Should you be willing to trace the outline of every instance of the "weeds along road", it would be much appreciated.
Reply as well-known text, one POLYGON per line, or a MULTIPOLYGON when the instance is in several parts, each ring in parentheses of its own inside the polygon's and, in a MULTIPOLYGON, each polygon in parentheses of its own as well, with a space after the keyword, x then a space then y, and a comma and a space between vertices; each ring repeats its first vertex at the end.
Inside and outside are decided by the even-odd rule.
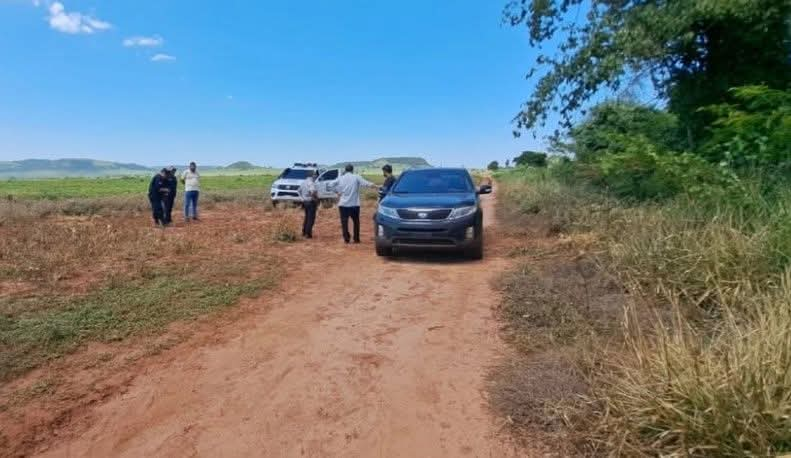
MULTIPOLYGON (((318 240, 287 247, 303 266, 290 274, 280 292, 258 299, 268 311, 247 316, 227 329, 228 338, 202 345, 182 344, 170 350, 170 364, 153 365, 136 377, 128 389, 86 412, 84 420, 71 422, 40 454, 44 456, 389 456, 517 456, 486 405, 483 377, 501 349, 492 310, 498 299, 489 282, 506 264, 495 255, 496 234, 491 223, 487 228, 488 257, 480 263, 444 257, 407 257, 384 261, 373 254, 369 209, 363 217, 363 245, 346 247, 340 241, 336 209, 319 214, 318 240)), ((488 224, 494 220, 493 196, 485 200, 488 224)))

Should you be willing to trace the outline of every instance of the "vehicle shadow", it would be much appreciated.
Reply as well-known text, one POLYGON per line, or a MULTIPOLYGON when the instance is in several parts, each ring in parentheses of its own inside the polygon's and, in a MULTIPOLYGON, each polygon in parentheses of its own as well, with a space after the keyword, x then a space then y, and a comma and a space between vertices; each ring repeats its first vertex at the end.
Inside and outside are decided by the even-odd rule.
POLYGON ((483 262, 480 260, 475 260, 468 257, 462 253, 444 252, 428 252, 416 250, 398 249, 394 253, 389 259, 388 257, 389 262, 408 264, 473 264, 483 262))

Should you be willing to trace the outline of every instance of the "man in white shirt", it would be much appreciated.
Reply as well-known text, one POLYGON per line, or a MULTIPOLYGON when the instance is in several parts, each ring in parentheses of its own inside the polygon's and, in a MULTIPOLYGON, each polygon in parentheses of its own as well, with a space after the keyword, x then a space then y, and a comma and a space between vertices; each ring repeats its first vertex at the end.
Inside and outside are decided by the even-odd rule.
POLYGON ((300 186, 299 191, 305 215, 304 217, 302 233, 303 237, 309 239, 313 239, 313 227, 314 225, 319 201, 317 188, 315 180, 318 175, 318 171, 314 171, 312 175, 307 178, 300 186))
POLYGON ((353 222, 353 228, 354 234, 353 239, 354 243, 360 243, 360 188, 367 187, 377 189, 377 185, 366 180, 360 176, 353 173, 353 166, 350 164, 345 167, 345 173, 331 184, 339 195, 338 208, 339 206, 343 237, 345 242, 349 244, 352 238, 348 228, 348 221, 350 217, 353 222))
POLYGON ((187 169, 182 173, 181 180, 184 185, 185 192, 184 201, 184 209, 185 221, 193 220, 198 221, 198 199, 200 188, 200 177, 195 162, 190 162, 188 171, 187 169))

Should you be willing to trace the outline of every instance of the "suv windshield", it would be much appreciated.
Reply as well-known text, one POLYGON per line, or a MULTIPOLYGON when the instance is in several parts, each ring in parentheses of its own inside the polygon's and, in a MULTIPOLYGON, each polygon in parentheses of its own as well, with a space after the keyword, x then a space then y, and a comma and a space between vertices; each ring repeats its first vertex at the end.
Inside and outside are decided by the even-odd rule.
POLYGON ((305 179, 312 175, 314 171, 310 169, 289 169, 284 170, 280 177, 280 178, 285 179, 305 179))
POLYGON ((423 171, 404 173, 397 183, 393 191, 395 193, 421 194, 442 193, 468 193, 473 192, 473 187, 467 172, 460 170, 427 170, 423 171))

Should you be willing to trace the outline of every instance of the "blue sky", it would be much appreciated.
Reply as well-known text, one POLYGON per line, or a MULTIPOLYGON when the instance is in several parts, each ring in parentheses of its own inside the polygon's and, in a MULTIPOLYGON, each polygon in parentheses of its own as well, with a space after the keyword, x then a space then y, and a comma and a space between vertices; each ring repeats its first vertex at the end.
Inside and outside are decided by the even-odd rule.
POLYGON ((524 30, 500 25, 504 0, 405 1, 349 0, 187 2, 180 0, 97 1, 0 0, 0 159, 82 157, 148 164, 181 163, 226 164, 239 159, 279 167, 297 161, 331 162, 397 155, 422 155, 435 164, 479 166, 493 159, 503 160, 521 150, 542 148, 542 134, 513 139, 511 119, 532 89, 524 77, 534 58, 524 30))

